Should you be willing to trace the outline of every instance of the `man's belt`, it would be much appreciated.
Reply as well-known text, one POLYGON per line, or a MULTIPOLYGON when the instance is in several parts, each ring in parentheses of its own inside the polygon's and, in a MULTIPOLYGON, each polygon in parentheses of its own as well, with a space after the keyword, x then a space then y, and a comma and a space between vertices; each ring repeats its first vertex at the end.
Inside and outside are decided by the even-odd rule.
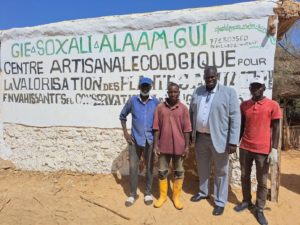
POLYGON ((201 135, 205 135, 210 136, 210 133, 204 133, 196 131, 197 134, 201 135))

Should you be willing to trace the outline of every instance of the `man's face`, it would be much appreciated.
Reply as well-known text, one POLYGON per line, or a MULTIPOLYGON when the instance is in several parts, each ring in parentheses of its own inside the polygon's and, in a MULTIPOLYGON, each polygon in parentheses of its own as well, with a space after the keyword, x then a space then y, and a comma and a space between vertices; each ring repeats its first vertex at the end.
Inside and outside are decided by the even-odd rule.
POLYGON ((265 90, 265 86, 264 84, 256 83, 251 83, 249 89, 251 94, 254 98, 258 98, 262 97, 265 90))
POLYGON ((215 73, 215 72, 211 70, 207 70, 206 72, 205 70, 204 78, 206 86, 208 90, 211 90, 216 86, 217 82, 217 73, 215 73))
POLYGON ((145 94, 149 93, 151 89, 152 86, 148 84, 141 84, 140 87, 139 86, 141 92, 145 94))
POLYGON ((169 101, 173 103, 177 102, 179 98, 180 92, 178 87, 174 85, 175 86, 169 86, 168 89, 167 93, 169 98, 169 101))

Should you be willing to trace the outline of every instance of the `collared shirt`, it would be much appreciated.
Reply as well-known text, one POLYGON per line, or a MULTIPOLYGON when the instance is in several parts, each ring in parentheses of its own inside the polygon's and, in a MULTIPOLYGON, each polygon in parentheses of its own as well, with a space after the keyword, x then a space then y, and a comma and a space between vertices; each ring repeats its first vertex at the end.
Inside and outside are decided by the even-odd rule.
POLYGON ((175 106, 171 106, 165 101, 164 103, 160 103, 156 109, 155 114, 153 126, 153 130, 159 130, 160 134, 158 142, 158 146, 161 153, 166 154, 171 154, 180 155, 184 154, 185 148, 187 143, 185 143, 185 137, 184 133, 187 133, 192 131, 191 125, 188 108, 183 104, 179 101, 175 106))
POLYGON ((271 121, 276 119, 280 119, 282 117, 280 107, 278 103, 266 97, 261 100, 256 102, 251 99, 246 101, 242 103, 240 107, 241 109, 241 113, 245 120, 244 123, 244 132, 240 144, 240 148, 253 152, 263 154, 269 154, 271 147, 271 121))
POLYGON ((206 91, 202 94, 200 104, 198 113, 197 117, 196 130, 201 133, 208 133, 209 135, 210 131, 208 121, 212 102, 215 95, 216 91, 218 87, 218 82, 214 89, 209 92, 210 91, 206 91))
POLYGON ((148 100, 145 102, 143 102, 139 95, 133 96, 127 101, 120 114, 120 120, 127 120, 126 118, 129 113, 133 114, 132 115, 132 122, 131 135, 135 140, 136 144, 142 147, 146 146, 147 141, 149 145, 153 143, 153 128, 152 130, 154 115, 156 107, 159 103, 158 99, 154 97, 149 96, 148 100))

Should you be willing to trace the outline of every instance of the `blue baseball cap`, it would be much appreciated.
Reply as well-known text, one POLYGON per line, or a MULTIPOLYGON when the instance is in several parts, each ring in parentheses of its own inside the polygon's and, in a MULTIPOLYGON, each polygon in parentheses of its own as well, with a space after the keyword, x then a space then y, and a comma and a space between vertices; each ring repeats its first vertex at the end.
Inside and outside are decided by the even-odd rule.
POLYGON ((153 82, 150 78, 146 77, 141 77, 140 82, 139 80, 139 85, 146 84, 152 85, 152 81, 153 82))

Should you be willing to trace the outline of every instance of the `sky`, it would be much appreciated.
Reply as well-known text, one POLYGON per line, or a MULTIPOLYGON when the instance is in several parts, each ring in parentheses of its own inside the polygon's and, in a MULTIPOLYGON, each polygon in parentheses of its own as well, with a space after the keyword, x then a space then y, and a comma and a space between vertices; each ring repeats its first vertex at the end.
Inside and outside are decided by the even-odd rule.
POLYGON ((299 20, 288 30, 290 31, 286 32, 283 38, 279 43, 281 44, 281 46, 285 48, 288 52, 297 57, 300 58, 300 20, 299 20))
POLYGON ((4 30, 12 28, 32 26, 45 24, 62 21, 78 19, 99 17, 113 15, 118 15, 149 12, 167 10, 172 10, 202 7, 231 4, 241 2, 245 2, 247 1, 235 0, 0 0, 0 30, 4 30))

